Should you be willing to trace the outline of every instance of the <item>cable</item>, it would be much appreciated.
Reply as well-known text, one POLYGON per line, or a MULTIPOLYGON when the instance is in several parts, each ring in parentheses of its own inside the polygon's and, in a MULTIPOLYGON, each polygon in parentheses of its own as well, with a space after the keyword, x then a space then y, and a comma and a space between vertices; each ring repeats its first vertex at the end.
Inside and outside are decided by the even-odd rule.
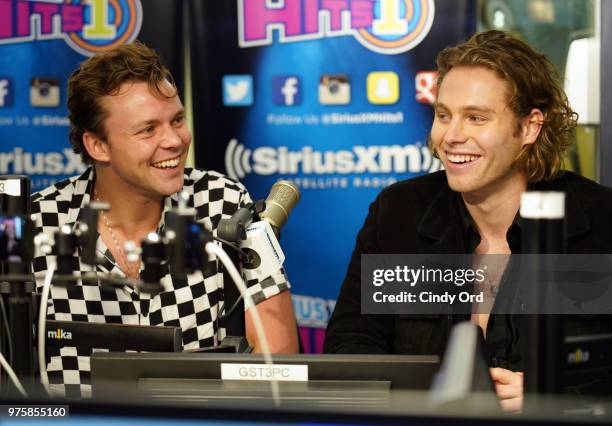
MULTIPOLYGON (((247 288, 240 274, 229 257, 222 248, 213 243, 206 243, 205 248, 206 252, 217 257, 225 267, 245 300, 245 307, 251 315, 253 320, 253 324, 260 343, 264 360, 267 365, 274 366, 268 342, 261 319, 251 295, 247 293, 247 288)), ((274 376, 270 381, 272 398, 276 406, 280 406, 280 393, 278 380, 274 376)))
POLYGON ((49 392, 49 385, 48 376, 46 368, 46 357, 45 353, 46 343, 45 339, 46 331, 47 304, 51 285, 51 281, 56 268, 55 261, 51 260, 47 260, 47 271, 44 278, 39 312, 38 325, 38 358, 41 382, 48 394, 49 392))
POLYGON ((251 262, 252 260, 249 255, 242 251, 242 249, 237 245, 233 243, 216 236, 213 236, 213 239, 221 243, 225 246, 230 248, 236 252, 238 252, 237 253, 241 259, 247 262, 251 262))
POLYGON ((0 355, 0 364, 7 373, 14 385, 21 394, 26 398, 29 398, 25 390, 16 375, 14 371, 8 363, 1 352, 0 355))
MULTIPOLYGON (((243 298, 242 293, 240 296, 234 303, 227 312, 218 315, 218 320, 223 321, 229 317, 235 310, 236 309, 243 298)), ((219 308, 219 312, 221 312, 225 310, 225 304, 223 301, 223 305, 219 308)))
POLYGON ((3 298, 0 294, 0 309, 2 317, 3 322, 5 327, 5 331, 7 335, 8 350, 9 358, 9 363, 12 364, 13 362, 13 356, 12 335, 8 323, 8 318, 3 298))

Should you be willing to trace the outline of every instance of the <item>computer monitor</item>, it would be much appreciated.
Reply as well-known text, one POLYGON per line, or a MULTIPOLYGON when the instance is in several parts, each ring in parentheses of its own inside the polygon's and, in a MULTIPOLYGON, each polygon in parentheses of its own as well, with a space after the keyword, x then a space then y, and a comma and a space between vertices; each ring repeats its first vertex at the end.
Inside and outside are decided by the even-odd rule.
MULTIPOLYGON (((132 353, 95 353, 91 360, 92 389, 94 398, 104 398, 116 396, 118 392, 147 399, 156 398, 168 401, 213 402, 234 402, 245 399, 267 401, 271 399, 270 388, 267 381, 222 378, 222 370, 242 371, 248 377, 250 368, 259 369, 260 375, 274 374, 278 377, 280 371, 268 371, 261 355, 218 353, 183 353, 179 354, 157 353, 136 354, 132 353)), ((386 403, 392 389, 427 390, 439 366, 439 358, 435 356, 385 355, 301 355, 273 356, 275 368, 280 368, 300 366, 303 376, 297 381, 280 381, 281 400, 295 404, 305 400, 310 404, 315 401, 336 406, 363 404, 377 405, 386 403)))

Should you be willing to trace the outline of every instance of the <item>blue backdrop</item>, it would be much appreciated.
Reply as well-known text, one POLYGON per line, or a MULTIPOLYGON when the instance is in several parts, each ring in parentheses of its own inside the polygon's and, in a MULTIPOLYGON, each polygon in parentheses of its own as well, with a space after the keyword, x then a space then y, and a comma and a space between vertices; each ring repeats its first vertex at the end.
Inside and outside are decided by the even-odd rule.
POLYGON ((79 174, 85 169, 78 155, 73 153, 68 139, 69 129, 68 111, 66 106, 68 77, 81 61, 99 51, 138 39, 159 50, 176 77, 178 84, 182 87, 181 17, 182 1, 148 0, 143 7, 140 0, 48 0, 42 1, 0 0, 0 174, 25 174, 30 176, 33 191, 39 190, 63 178, 79 174))
MULTIPOLYGON (((426 141, 432 118, 431 102, 435 93, 435 55, 441 49, 469 36, 475 29, 475 1, 393 0, 286 0, 273 3, 265 0, 235 0, 224 2, 196 1, 192 5, 191 22, 197 165, 223 171, 244 183, 255 199, 264 198, 276 179, 290 179, 301 188, 302 198, 282 232, 282 245, 287 257, 286 267, 293 286, 294 304, 300 325, 320 329, 325 327, 344 276, 357 233, 363 222, 369 205, 383 187, 396 181, 440 169, 439 161, 431 157, 426 141)), ((309 351, 320 351, 323 336, 322 332, 302 329, 302 337, 309 351)))

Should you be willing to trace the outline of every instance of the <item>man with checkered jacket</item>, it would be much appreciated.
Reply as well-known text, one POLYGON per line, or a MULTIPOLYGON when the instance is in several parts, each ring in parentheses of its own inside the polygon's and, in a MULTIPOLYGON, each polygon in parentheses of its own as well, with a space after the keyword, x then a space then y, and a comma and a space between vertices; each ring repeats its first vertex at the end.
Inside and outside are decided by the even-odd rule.
MULTIPOLYGON (((155 52, 142 44, 134 43, 101 53, 83 62, 69 79, 68 97, 71 125, 70 139, 74 149, 90 167, 80 176, 67 179, 32 196, 32 209, 38 231, 51 235, 63 225, 74 226, 83 208, 93 200, 108 202, 112 208, 99 216, 97 250, 105 261, 95 269, 100 273, 114 273, 136 280, 140 275, 140 262, 129 261, 123 248, 126 241, 140 242, 149 232, 163 229, 165 212, 178 205, 178 193, 185 190, 189 195, 188 206, 195 208, 197 221, 214 234, 220 220, 252 201, 244 186, 218 173, 184 168, 191 137, 185 123, 184 110, 172 77, 155 52)), ((51 286, 48 319, 128 324, 178 326, 182 328, 184 350, 215 346, 225 335, 225 329, 218 324, 224 284, 223 274, 218 271, 191 274, 184 278, 173 276, 166 268, 162 293, 153 296, 128 287, 110 288, 89 281, 63 286, 51 286)), ((297 334, 287 279, 282 269, 266 279, 249 283, 249 291, 258 307, 272 351, 278 353, 293 353, 297 351, 297 334)), ((52 392, 72 396, 87 395, 90 391, 90 354, 74 347, 65 347, 47 354, 49 382, 52 392)), ((33 263, 39 291, 49 263, 55 256, 38 253, 33 263)), ((256 352, 261 348, 249 314, 245 314, 247 339, 256 352)), ((93 270, 75 255, 73 270, 76 275, 93 270)))

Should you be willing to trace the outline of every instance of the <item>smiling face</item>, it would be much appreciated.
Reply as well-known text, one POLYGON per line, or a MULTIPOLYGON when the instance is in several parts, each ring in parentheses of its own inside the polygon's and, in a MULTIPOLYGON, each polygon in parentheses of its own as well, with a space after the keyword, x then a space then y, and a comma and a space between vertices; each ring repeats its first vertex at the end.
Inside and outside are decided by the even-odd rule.
POLYGON ((435 106, 435 117, 431 131, 431 141, 445 168, 449 185, 452 189, 465 195, 486 196, 513 185, 526 185, 526 179, 516 167, 514 163, 523 145, 535 142, 532 132, 529 132, 527 124, 532 117, 519 120, 507 103, 508 95, 507 84, 492 71, 482 67, 457 67, 450 70, 442 81, 435 106))
MULTIPOLYGON (((107 115, 104 125, 107 134, 106 141, 99 141, 88 151, 102 169, 104 177, 115 190, 121 191, 128 196, 133 193, 155 198, 164 197, 178 192, 183 187, 183 174, 191 136, 184 119, 184 108, 177 95, 171 97, 163 97, 153 92, 146 82, 128 82, 121 85, 117 94, 102 97, 101 103, 107 115)), ((168 96, 174 95, 175 90, 170 83, 165 81, 160 84, 160 89, 168 96)))

